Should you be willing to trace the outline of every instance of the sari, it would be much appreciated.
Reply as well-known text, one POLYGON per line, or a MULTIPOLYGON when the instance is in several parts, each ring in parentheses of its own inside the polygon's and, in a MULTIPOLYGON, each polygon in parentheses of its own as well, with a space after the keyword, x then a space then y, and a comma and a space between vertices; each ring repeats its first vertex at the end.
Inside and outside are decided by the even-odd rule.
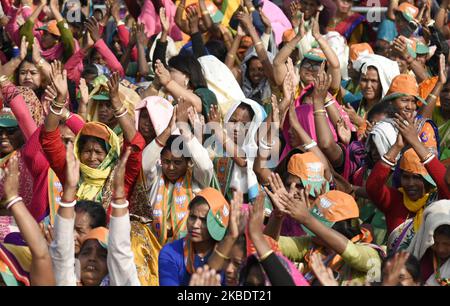
MULTIPOLYGON (((80 153, 78 149, 78 146, 81 136, 93 136, 105 141, 108 152, 104 159, 97 169, 93 169, 82 163, 80 163, 80 167, 81 175, 77 194, 78 200, 90 200, 105 203, 106 198, 104 197, 106 192, 105 187, 109 189, 110 188, 109 184, 106 184, 108 180, 111 181, 110 175, 112 174, 115 165, 120 155, 120 149, 119 138, 112 130, 102 123, 96 122, 90 122, 85 124, 82 129, 76 137, 74 143, 74 152, 76 157, 80 160, 80 153)), ((106 202, 107 206, 110 203, 106 202)))
POLYGON ((449 166, 450 162, 450 120, 446 120, 442 114, 440 107, 436 107, 433 113, 433 120, 436 124, 440 138, 439 146, 440 156, 440 160, 449 166))
POLYGON ((30 275, 29 275, 31 267, 31 254, 30 250, 21 237, 19 233, 14 233, 7 236, 4 243, 0 243, 0 276, 6 284, 8 286, 19 286, 21 285, 30 286, 30 275))
POLYGON ((376 37, 376 34, 368 23, 366 19, 363 15, 356 13, 353 14, 337 24, 334 29, 330 28, 328 29, 336 31, 346 38, 349 45, 356 43, 367 42, 371 43, 375 41, 376 37))

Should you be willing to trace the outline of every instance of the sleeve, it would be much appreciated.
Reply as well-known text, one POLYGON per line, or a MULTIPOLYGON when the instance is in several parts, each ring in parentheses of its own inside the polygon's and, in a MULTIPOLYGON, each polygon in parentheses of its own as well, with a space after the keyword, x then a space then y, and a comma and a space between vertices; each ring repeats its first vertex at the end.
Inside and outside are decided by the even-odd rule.
POLYGON ((125 180, 125 193, 128 195, 135 182, 138 175, 141 170, 142 160, 142 151, 145 146, 145 140, 139 132, 137 132, 131 143, 124 141, 124 151, 127 147, 132 146, 133 148, 126 165, 125 180))
POLYGON ((19 35, 17 43, 17 45, 20 45, 20 37, 25 36, 26 36, 26 40, 27 40, 29 44, 29 49, 33 44, 34 38, 33 31, 34 23, 28 19, 20 28, 19 31, 19 35))
POLYGON ((166 245, 161 251, 159 255, 158 261, 159 281, 159 286, 180 286, 181 282, 179 278, 179 274, 178 267, 176 261, 173 257, 173 254, 171 254, 168 247, 171 245, 166 245))
POLYGON ((68 120, 67 119, 66 124, 76 136, 79 132, 83 127, 85 123, 83 119, 78 115, 76 114, 72 114, 68 120))
POLYGON ((152 63, 154 72, 155 71, 155 67, 156 61, 159 59, 167 68, 166 57, 166 52, 168 44, 167 40, 165 43, 161 43, 159 39, 157 39, 155 49, 153 54, 152 63))
POLYGON ((398 191, 393 188, 386 186, 386 184, 381 185, 382 182, 386 182, 389 178, 391 171, 390 167, 383 165, 381 161, 378 161, 375 165, 370 174, 366 182, 366 190, 369 197, 372 202, 376 205, 378 209, 385 213, 391 209, 392 203, 397 202, 394 200, 400 200, 401 203, 401 197, 398 191))
POLYGON ((120 76, 122 77, 126 76, 123 68, 120 63, 117 59, 116 57, 108 47, 102 38, 94 44, 95 47, 102 56, 106 62, 111 71, 115 71, 119 72, 120 76))
POLYGON ((67 23, 65 20, 62 20, 57 23, 57 26, 60 31, 61 35, 60 39, 62 44, 64 48, 64 52, 63 61, 65 62, 73 55, 75 48, 75 44, 72 32, 71 32, 67 23))
POLYGON ((265 260, 261 261, 261 263, 269 279, 272 286, 296 286, 292 278, 289 273, 283 265, 278 257, 275 253, 270 254, 265 260))
POLYGON ((27 141, 36 130, 37 126, 32 117, 24 99, 22 95, 18 94, 10 103, 10 107, 16 118, 19 124, 19 126, 25 137, 27 141))
POLYGON ((129 217, 129 213, 121 217, 115 217, 111 216, 109 226, 108 249, 107 263, 110 280, 110 284, 113 286, 140 286, 140 282, 137 275, 137 270, 134 261, 134 256, 131 247, 131 242, 130 238, 131 226, 129 217))
POLYGON ((67 219, 63 218, 57 214, 55 218, 55 224, 54 228, 55 232, 55 237, 50 246, 50 253, 52 260, 56 285, 59 286, 76 286, 75 261, 74 253, 75 255, 74 236, 74 227, 75 219, 67 219))
POLYGON ((349 241, 345 250, 341 255, 345 262, 354 269, 361 272, 380 271, 381 267, 381 259, 377 251, 371 247, 367 245, 363 245, 355 244, 349 241))
POLYGON ((142 155, 143 155, 142 164, 143 171, 145 176, 150 178, 154 176, 156 173, 156 166, 157 162, 160 158, 160 154, 163 148, 158 145, 154 139, 153 141, 144 148, 142 155))
POLYGON ((422 128, 420 132, 419 137, 421 141, 427 148, 431 148, 436 155, 437 153, 437 146, 438 146, 435 132, 433 128, 429 122, 426 122, 422 128))
POLYGON ((42 127, 40 135, 40 140, 42 148, 51 167, 55 172, 62 185, 64 185, 65 177, 66 149, 61 139, 59 128, 54 131, 48 132, 44 130, 46 129, 42 127))
POLYGON ((197 58, 207 55, 205 51, 205 47, 203 41, 202 34, 199 32, 198 32, 191 35, 192 45, 193 51, 195 58, 197 58))
MULTIPOLYGON (((125 25, 122 24, 117 27, 118 31, 119 39, 124 47, 128 46, 130 34, 125 25)), ((133 47, 131 55, 131 59, 134 61, 137 61, 138 56, 137 49, 136 47, 133 47)))
POLYGON ((192 161, 194 162, 194 166, 193 175, 196 181, 200 183, 201 187, 204 188, 209 187, 211 181, 214 176, 214 166, 209 156, 208 152, 199 142, 196 137, 192 137, 190 140, 185 142, 185 146, 186 145, 191 155, 192 161))
POLYGON ((437 186, 438 191, 440 199, 450 199, 450 190, 444 179, 447 170, 443 163, 439 161, 437 157, 435 157, 428 163, 425 166, 427 170, 435 182, 437 186))
POLYGON ((303 259, 311 245, 311 241, 310 237, 291 237, 281 236, 278 241, 280 249, 284 256, 293 261, 299 262, 303 259))
POLYGON ((270 39, 271 38, 271 34, 268 34, 264 32, 261 36, 260 38, 263 43, 265 50, 268 50, 270 39))
POLYGON ((74 53, 67 61, 64 66, 67 71, 67 73, 68 79, 73 81, 78 85, 82 74, 82 70, 79 69, 84 66, 83 65, 83 59, 84 59, 86 55, 83 49, 80 49, 74 53), (81 63, 82 65, 79 64, 81 63))
MULTIPOLYGON (((20 28, 17 22, 17 18, 19 10, 12 6, 8 13, 8 15, 10 18, 7 25, 5 27, 6 32, 9 33, 10 36, 12 40, 16 45, 20 45, 20 34, 19 32, 20 28)), ((31 25, 31 27, 30 31, 33 31, 31 30, 33 26, 33 25, 31 25)))

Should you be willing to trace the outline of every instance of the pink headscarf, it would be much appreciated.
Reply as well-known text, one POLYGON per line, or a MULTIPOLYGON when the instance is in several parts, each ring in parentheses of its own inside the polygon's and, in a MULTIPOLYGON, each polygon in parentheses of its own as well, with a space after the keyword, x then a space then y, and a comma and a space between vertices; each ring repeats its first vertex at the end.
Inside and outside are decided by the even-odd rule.
MULTIPOLYGON (((312 104, 302 104, 305 96, 315 85, 312 83, 304 88, 295 103, 297 117, 302 127, 309 136, 315 141, 317 141, 317 138, 313 111, 314 113, 314 108, 312 104)), ((287 142, 280 159, 281 160, 285 158, 288 152, 290 152, 293 148, 288 140, 289 138, 288 132, 291 127, 289 120, 285 120, 283 130, 283 136, 287 142)), ((354 132, 355 129, 348 116, 344 109, 339 105, 337 101, 333 98, 341 116, 344 120, 347 126, 354 132)), ((337 143, 338 140, 338 136, 331 121, 327 116, 327 121, 334 139, 337 143)))
POLYGON ((173 107, 171 103, 165 99, 161 97, 157 96, 150 96, 140 101, 135 107, 135 115, 136 129, 138 129, 139 117, 142 108, 147 108, 153 127, 157 137, 166 129, 170 122, 173 112, 173 107))
POLYGON ((284 32, 289 29, 292 29, 292 26, 289 20, 280 8, 275 4, 270 1, 264 0, 263 3, 263 12, 267 17, 270 21, 272 26, 273 32, 275 35, 276 44, 279 45, 282 41, 282 37, 284 32))

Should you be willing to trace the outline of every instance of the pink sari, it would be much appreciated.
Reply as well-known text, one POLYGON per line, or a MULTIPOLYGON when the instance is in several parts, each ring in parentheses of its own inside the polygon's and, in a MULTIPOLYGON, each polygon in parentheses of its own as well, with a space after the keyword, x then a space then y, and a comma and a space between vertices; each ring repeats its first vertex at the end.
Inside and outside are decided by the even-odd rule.
MULTIPOLYGON (((144 24, 146 33, 148 37, 161 32, 161 28, 159 16, 159 12, 157 12, 155 7, 151 0, 146 0, 142 9, 140 16, 139 14, 138 21, 144 24)), ((162 4, 164 7, 169 20, 170 27, 169 32, 170 37, 177 41, 183 40, 182 34, 180 30, 177 26, 174 20, 177 6, 172 1, 168 0, 161 0, 162 4)))

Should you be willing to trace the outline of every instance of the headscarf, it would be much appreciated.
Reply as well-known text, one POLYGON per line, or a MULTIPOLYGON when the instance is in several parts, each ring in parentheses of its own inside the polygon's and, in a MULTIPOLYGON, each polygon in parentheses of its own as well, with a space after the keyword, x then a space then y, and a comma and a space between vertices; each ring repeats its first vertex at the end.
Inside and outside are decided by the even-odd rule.
POLYGON ((82 163, 80 163, 80 168, 81 174, 80 185, 77 194, 78 200, 92 200, 101 202, 103 194, 102 190, 106 180, 109 176, 120 154, 120 145, 118 136, 107 126, 99 122, 91 122, 86 123, 75 139, 74 151, 76 156, 80 161, 80 153, 78 147, 79 141, 81 136, 93 136, 101 139, 105 141, 109 149, 105 158, 97 169, 93 169, 82 163))
POLYGON ((361 56, 355 61, 353 63, 353 68, 357 71, 366 74, 368 67, 374 67, 377 69, 379 78, 382 88, 382 98, 385 96, 389 89, 390 85, 392 81, 400 72, 397 62, 391 60, 383 56, 375 54, 367 54, 361 56))
POLYGON ((138 130, 139 119, 140 113, 143 108, 146 108, 150 117, 150 119, 157 137, 166 129, 170 122, 173 112, 173 108, 172 104, 165 99, 161 97, 157 96, 150 96, 140 101, 135 107, 135 114, 136 130, 138 130))
POLYGON ((270 21, 272 26, 272 30, 275 35, 276 41, 276 45, 279 45, 282 41, 282 36, 285 31, 292 28, 291 24, 289 20, 280 8, 280 7, 270 1, 266 0, 262 0, 263 5, 262 8, 263 12, 267 17, 270 21))
MULTIPOLYGON (((270 103, 271 95, 271 89, 269 81, 265 76, 260 81, 254 88, 251 81, 248 77, 249 64, 250 60, 254 58, 258 58, 255 47, 252 47, 247 54, 244 59, 241 65, 242 77, 243 82, 242 89, 246 97, 250 99, 256 99, 253 97, 257 96, 260 100, 256 102, 258 102, 262 105, 268 102, 270 103)), ((267 56, 272 64, 274 56, 271 53, 267 52, 267 56)))
MULTIPOLYGON (((384 119, 376 124, 371 131, 367 139, 366 144, 366 149, 369 153, 370 149, 370 140, 372 140, 375 145, 380 156, 382 156, 388 152, 390 148, 394 145, 398 135, 398 131, 392 123, 392 119, 384 119)), ((399 157, 397 155, 396 161, 399 157)))
MULTIPOLYGON (((152 1, 147 0, 141 8, 141 13, 137 20, 140 23, 144 24, 146 36, 150 37, 155 34, 161 32, 161 25, 159 15, 159 13, 156 9, 152 1)), ((169 23, 169 34, 173 39, 177 41, 182 40, 182 33, 176 24, 174 19, 176 11, 176 6, 174 2, 166 0, 161 0, 161 5, 165 8, 169 23)))
POLYGON ((254 116, 246 135, 242 148, 246 155, 247 164, 245 169, 235 166, 231 178, 231 186, 238 185, 248 187, 240 190, 248 190, 248 195, 250 200, 256 198, 258 191, 258 181, 253 169, 254 160, 257 155, 258 146, 255 139, 259 127, 265 119, 267 115, 262 107, 255 101, 248 99, 243 99, 235 103, 229 110, 225 118, 224 123, 228 123, 235 111, 241 103, 249 105, 252 109, 254 113, 254 116), (246 182, 242 184, 242 180, 246 180, 246 182))

